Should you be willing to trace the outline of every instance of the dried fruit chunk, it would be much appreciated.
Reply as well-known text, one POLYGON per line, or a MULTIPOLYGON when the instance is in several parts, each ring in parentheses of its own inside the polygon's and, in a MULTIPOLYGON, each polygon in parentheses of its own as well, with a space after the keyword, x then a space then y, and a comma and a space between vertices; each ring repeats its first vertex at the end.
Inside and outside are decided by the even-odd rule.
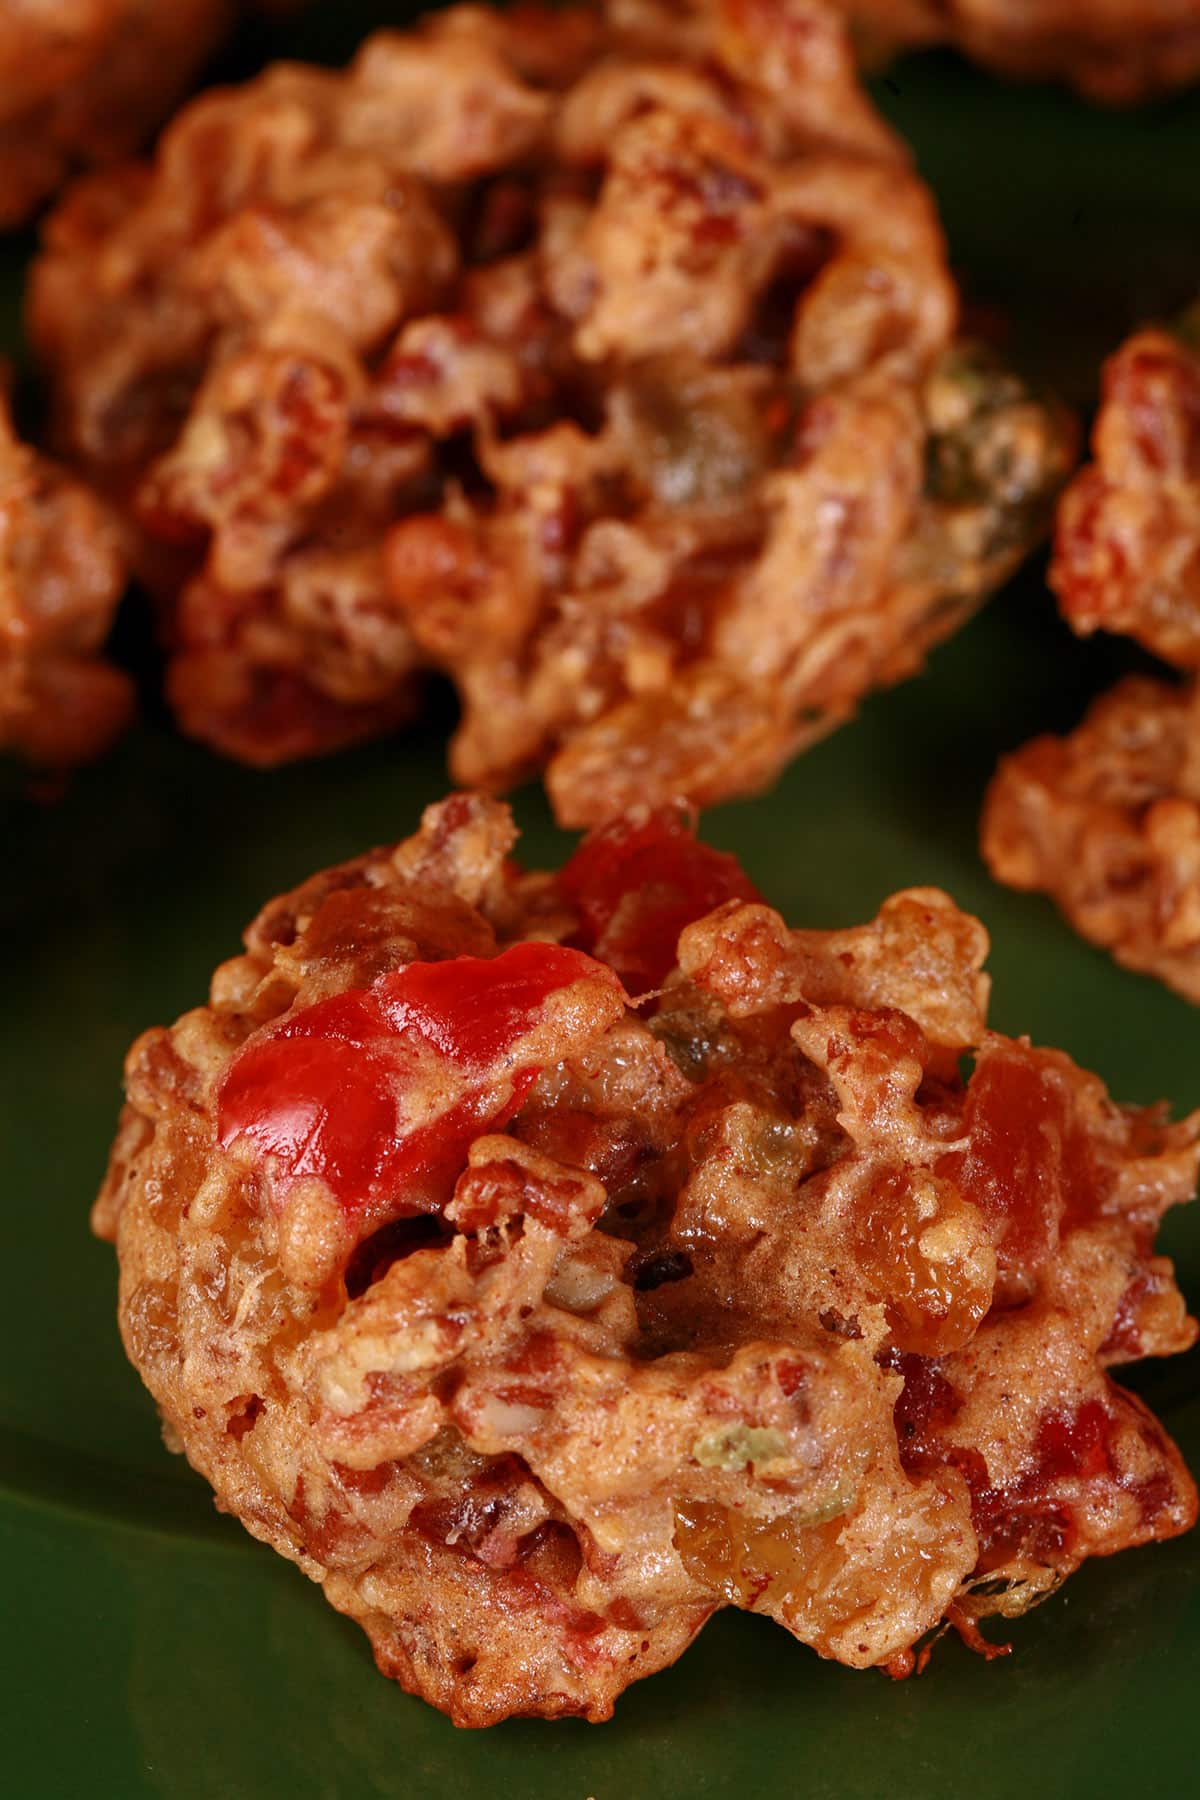
POLYGON ((1152 1238, 1160 1213, 1192 1193, 1200 1160, 1200 1115, 1170 1126, 1159 1109, 1123 1109, 1065 1056, 985 1031, 984 931, 933 889, 895 895, 868 926, 791 932, 730 858, 704 849, 684 814, 640 812, 589 838, 558 877, 520 871, 505 808, 460 794, 429 810, 416 838, 322 874, 266 907, 203 1006, 130 1051, 126 1110, 94 1224, 117 1242, 125 1345, 191 1460, 228 1508, 321 1583, 333 1604, 364 1623, 382 1670, 471 1726, 519 1713, 605 1718, 629 1682, 673 1660, 721 1605, 763 1612, 826 1658, 903 1674, 925 1634, 950 1621, 979 1648, 978 1618, 1019 1612, 1090 1557, 1183 1531, 1196 1516, 1196 1490, 1163 1429, 1107 1373, 1129 1357, 1187 1350, 1198 1331, 1152 1238), (579 942, 620 967, 654 968, 654 1010, 579 942))
POLYGON ((994 1228, 1002 1267, 1033 1266, 1054 1252, 1065 1215, 1070 1211, 1083 1216, 1096 1209, 1095 1182, 1088 1135, 1075 1120, 1075 1071, 1052 1053, 1013 1048, 1003 1042, 984 1045, 968 1084, 963 1116, 969 1139, 966 1149, 949 1151, 938 1163, 938 1172, 975 1205, 994 1228))
POLYGON ((575 941, 616 970, 632 996, 659 987, 676 961, 676 948, 682 929, 729 899, 755 900, 757 892, 734 858, 702 844, 695 835, 694 824, 676 808, 626 817, 590 833, 557 877, 560 891, 580 921, 575 941))
POLYGON ((915 1172, 892 1171, 868 1196, 857 1218, 857 1247, 867 1287, 884 1305, 890 1338, 898 1350, 937 1355, 959 1347, 970 1338, 991 1305, 996 1266, 996 1255, 980 1222, 954 1182, 923 1169, 915 1172))

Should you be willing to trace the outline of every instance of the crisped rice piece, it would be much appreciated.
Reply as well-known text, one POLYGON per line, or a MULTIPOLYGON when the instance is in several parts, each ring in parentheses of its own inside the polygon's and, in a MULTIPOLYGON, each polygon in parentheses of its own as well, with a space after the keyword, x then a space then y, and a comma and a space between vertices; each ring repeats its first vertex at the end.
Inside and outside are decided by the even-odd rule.
POLYGON ((1089 99, 1116 105, 1133 104, 1200 78, 1200 0, 837 0, 843 11, 850 17, 868 60, 904 49, 947 43, 1003 74, 1017 79, 1064 79, 1089 99))
POLYGON ((642 810, 591 835, 558 876, 520 872, 507 808, 461 794, 428 810, 417 837, 321 874, 265 908, 214 980, 209 1004, 140 1039, 127 1058, 128 1100, 93 1223, 118 1245, 123 1339, 179 1447, 248 1529, 298 1564, 369 1633, 380 1669, 470 1726, 518 1714, 606 1716, 628 1683, 672 1661, 721 1605, 765 1612, 824 1657, 904 1675, 925 1633, 1023 1610, 1089 1557, 1180 1532, 1194 1521, 1197 1494, 1174 1446, 1143 1406, 1108 1377, 1110 1364, 1187 1349, 1198 1331, 1152 1238, 1162 1211, 1193 1193, 1200 1158, 1200 1114, 1171 1126, 1161 1109, 1123 1109, 1067 1057, 986 1030, 985 931, 936 889, 901 892, 858 929, 789 931, 732 860, 697 843, 682 812, 642 810))
POLYGON ((1200 325, 1199 308, 1175 332, 1145 328, 1127 340, 1105 364, 1101 404, 1091 438, 1094 460, 1071 483, 1059 503, 1050 579, 1067 622, 1083 636, 1099 629, 1128 634, 1182 669, 1200 669, 1200 325))
POLYGON ((1041 736, 1002 761, 987 795, 982 820, 982 850, 995 877, 1015 888, 1048 892, 1081 935, 1107 949, 1124 966, 1157 976, 1186 998, 1200 1003, 1200 695, 1194 682, 1182 686, 1138 676, 1126 678, 1094 703, 1082 724, 1065 738, 1041 736))
POLYGON ((102 659, 101 651, 124 586, 125 566, 117 526, 100 501, 75 478, 22 443, 14 433, 6 398, 0 398, 0 753, 14 752, 47 769, 64 769, 100 753, 123 729, 132 713, 133 693, 128 677, 102 659))
POLYGON ((911 673, 1037 538, 1068 458, 1062 419, 987 358, 952 344, 956 303, 931 197, 858 88, 838 24, 817 0, 611 0, 564 10, 451 8, 411 31, 373 36, 344 74, 289 64, 190 106, 167 130, 155 165, 82 183, 50 220, 31 288, 30 327, 55 387, 61 442, 118 501, 140 538, 142 572, 161 597, 172 701, 185 730, 248 762, 267 764, 389 729, 411 710, 419 671, 444 670, 463 700, 451 768, 464 784, 497 788, 544 767, 560 818, 590 823, 641 799, 708 799, 763 786, 801 746, 846 718, 867 689, 911 673))
POLYGON ((237 9, 233 0, 17 0, 0 9, 0 228, 11 228, 29 215, 81 164, 112 162, 131 155, 160 122, 227 29, 237 9))

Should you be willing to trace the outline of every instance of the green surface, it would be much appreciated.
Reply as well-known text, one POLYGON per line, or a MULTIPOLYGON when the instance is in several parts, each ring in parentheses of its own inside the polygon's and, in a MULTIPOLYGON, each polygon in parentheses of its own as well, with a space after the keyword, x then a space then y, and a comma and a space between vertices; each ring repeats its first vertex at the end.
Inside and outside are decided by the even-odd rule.
MULTIPOLYGON (((204 1486, 162 1450, 151 1405, 122 1358, 113 1322, 114 1260, 85 1230, 118 1104, 121 1053, 137 1030, 193 1004, 259 901, 326 862, 407 832, 444 785, 439 732, 265 777, 225 766, 149 724, 51 807, 30 799, 16 770, 0 772, 4 978, 0 1025, 0 1186, 4 1199, 3 1353, 0 1357, 0 1560, 6 1589, 1 1791, 17 1800, 64 1796, 353 1800, 368 1796, 627 1800, 627 1796, 800 1795, 822 1800, 1196 1792, 1192 1679, 1200 1658, 1200 1538, 1095 1564, 1011 1632, 1016 1656, 989 1666, 947 1642, 924 1677, 902 1685, 824 1665, 766 1621, 723 1615, 675 1668, 630 1690, 610 1725, 519 1723, 467 1735, 375 1674, 364 1639, 293 1570, 213 1512, 204 1486)), ((1076 942, 1045 902, 996 889, 974 853, 977 801, 997 753, 1036 729, 1071 722, 1087 695, 1134 659, 1121 645, 1076 646, 1056 622, 1035 568, 935 658, 929 675, 869 704, 858 722, 796 764, 770 797, 710 814, 707 825, 796 923, 831 924, 869 915, 886 892, 911 881, 942 883, 992 929, 995 1023, 1065 1047, 1101 1071, 1121 1097, 1200 1106, 1200 1018, 1191 1008, 1076 942)), ((1060 94, 1005 89, 945 58, 901 65, 880 95, 942 197, 955 257, 975 299, 1009 309, 1016 342, 1085 396, 1096 356, 1138 312, 1176 304, 1200 279, 1192 173, 1200 148, 1200 95, 1129 118, 1090 112, 1060 94)), ((1134 1377, 1200 1468, 1200 1358, 1194 1355, 1134 1377)), ((1200 1300, 1200 1211, 1177 1213, 1164 1235, 1194 1301, 1200 1300)), ((528 860, 556 856, 560 841, 537 792, 518 797, 528 860)), ((332 8, 302 28, 328 53, 347 48, 367 9, 332 8)), ((0 296, 0 320, 15 318, 11 275, 0 296)))

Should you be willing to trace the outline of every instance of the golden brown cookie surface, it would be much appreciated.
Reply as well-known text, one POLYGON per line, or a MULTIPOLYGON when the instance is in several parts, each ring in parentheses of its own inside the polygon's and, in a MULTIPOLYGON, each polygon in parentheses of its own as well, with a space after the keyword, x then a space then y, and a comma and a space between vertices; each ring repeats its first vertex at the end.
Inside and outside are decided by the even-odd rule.
POLYGON ((237 10, 235 0, 31 0, 17 0, 0 11, 0 229, 20 223, 80 165, 115 162, 137 151, 226 32, 237 10))
POLYGON ((1130 676, 1094 703, 1080 727, 1063 739, 1047 735, 1034 740, 1002 761, 988 793, 982 820, 982 849, 995 877, 1015 887, 1048 892, 1080 934, 1107 949, 1127 967, 1157 976, 1186 998, 1200 1002, 1200 711, 1194 682, 1183 685, 1130 676))
POLYGON ((249 1529, 297 1562, 369 1632, 381 1668, 469 1725, 520 1713, 605 1717, 628 1682, 674 1659, 717 1606, 762 1610, 827 1657, 902 1674, 926 1632, 1027 1606, 1088 1558, 1186 1528, 1196 1492, 1161 1427, 1105 1371, 1123 1360, 1188 1348, 1196 1330, 1152 1237, 1160 1212, 1195 1186, 1200 1123, 1119 1107, 1065 1056, 987 1031, 983 929, 936 889, 897 894, 862 928, 788 931, 731 860, 703 848, 677 813, 640 813, 591 837, 557 877, 519 872, 506 808, 462 795, 429 810, 417 837, 320 875, 267 907, 214 981, 209 1005, 141 1038, 127 1061, 128 1104, 94 1222, 119 1247, 122 1333, 174 1439, 249 1529))
POLYGON ((118 501, 140 540, 142 573, 161 597, 172 701, 186 730, 251 763, 274 763, 394 727, 412 712, 422 671, 448 673, 464 706, 451 769, 464 784, 502 787, 543 766, 561 819, 593 823, 643 800, 711 799, 764 786, 795 751, 851 714, 863 692, 912 672, 1035 541, 1068 456, 1060 418, 987 358, 953 344, 955 302, 933 204, 902 150, 864 100, 835 20, 813 0, 617 0, 569 10, 450 8, 411 32, 377 34, 343 74, 290 64, 190 106, 167 130, 156 164, 82 183, 49 221, 31 292, 30 327, 54 385, 62 443, 118 501))
POLYGON ((67 471, 22 443, 13 430, 6 397, 0 400, 0 752, 11 751, 48 770, 64 769, 102 752, 127 724, 133 709, 133 689, 126 676, 104 660, 101 653, 125 584, 125 558, 117 524, 97 497, 67 471))
POLYGON ((1186 318, 1179 333, 1148 327, 1129 338, 1105 364, 1100 407, 1092 434, 1093 460, 1070 484, 1059 502, 1050 579, 1068 623, 1083 635, 1099 629, 1130 635, 1174 665, 1189 670, 1200 667, 1200 357, 1193 327, 1186 318))

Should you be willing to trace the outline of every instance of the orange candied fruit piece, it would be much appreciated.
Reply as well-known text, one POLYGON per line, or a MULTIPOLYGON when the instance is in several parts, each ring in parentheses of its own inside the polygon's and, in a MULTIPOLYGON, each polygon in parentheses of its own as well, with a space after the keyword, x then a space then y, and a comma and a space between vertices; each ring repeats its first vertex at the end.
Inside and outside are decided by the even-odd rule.
POLYGON ((871 1189, 856 1220, 857 1252, 866 1278, 885 1307, 891 1340, 898 1350, 928 1356, 943 1355, 968 1343, 991 1303, 996 1261, 977 1210, 965 1203, 954 1184, 923 1169, 890 1171, 871 1189))
POLYGON ((1076 1120, 1072 1096, 1063 1073, 1051 1054, 1016 1043, 1005 1043, 982 1050, 966 1092, 963 1125, 968 1144, 941 1157, 935 1166, 985 1216, 995 1235, 1001 1269, 1029 1271, 1055 1253, 1063 1216, 1088 1217, 1095 1212, 1097 1169, 1086 1135, 1076 1120))

